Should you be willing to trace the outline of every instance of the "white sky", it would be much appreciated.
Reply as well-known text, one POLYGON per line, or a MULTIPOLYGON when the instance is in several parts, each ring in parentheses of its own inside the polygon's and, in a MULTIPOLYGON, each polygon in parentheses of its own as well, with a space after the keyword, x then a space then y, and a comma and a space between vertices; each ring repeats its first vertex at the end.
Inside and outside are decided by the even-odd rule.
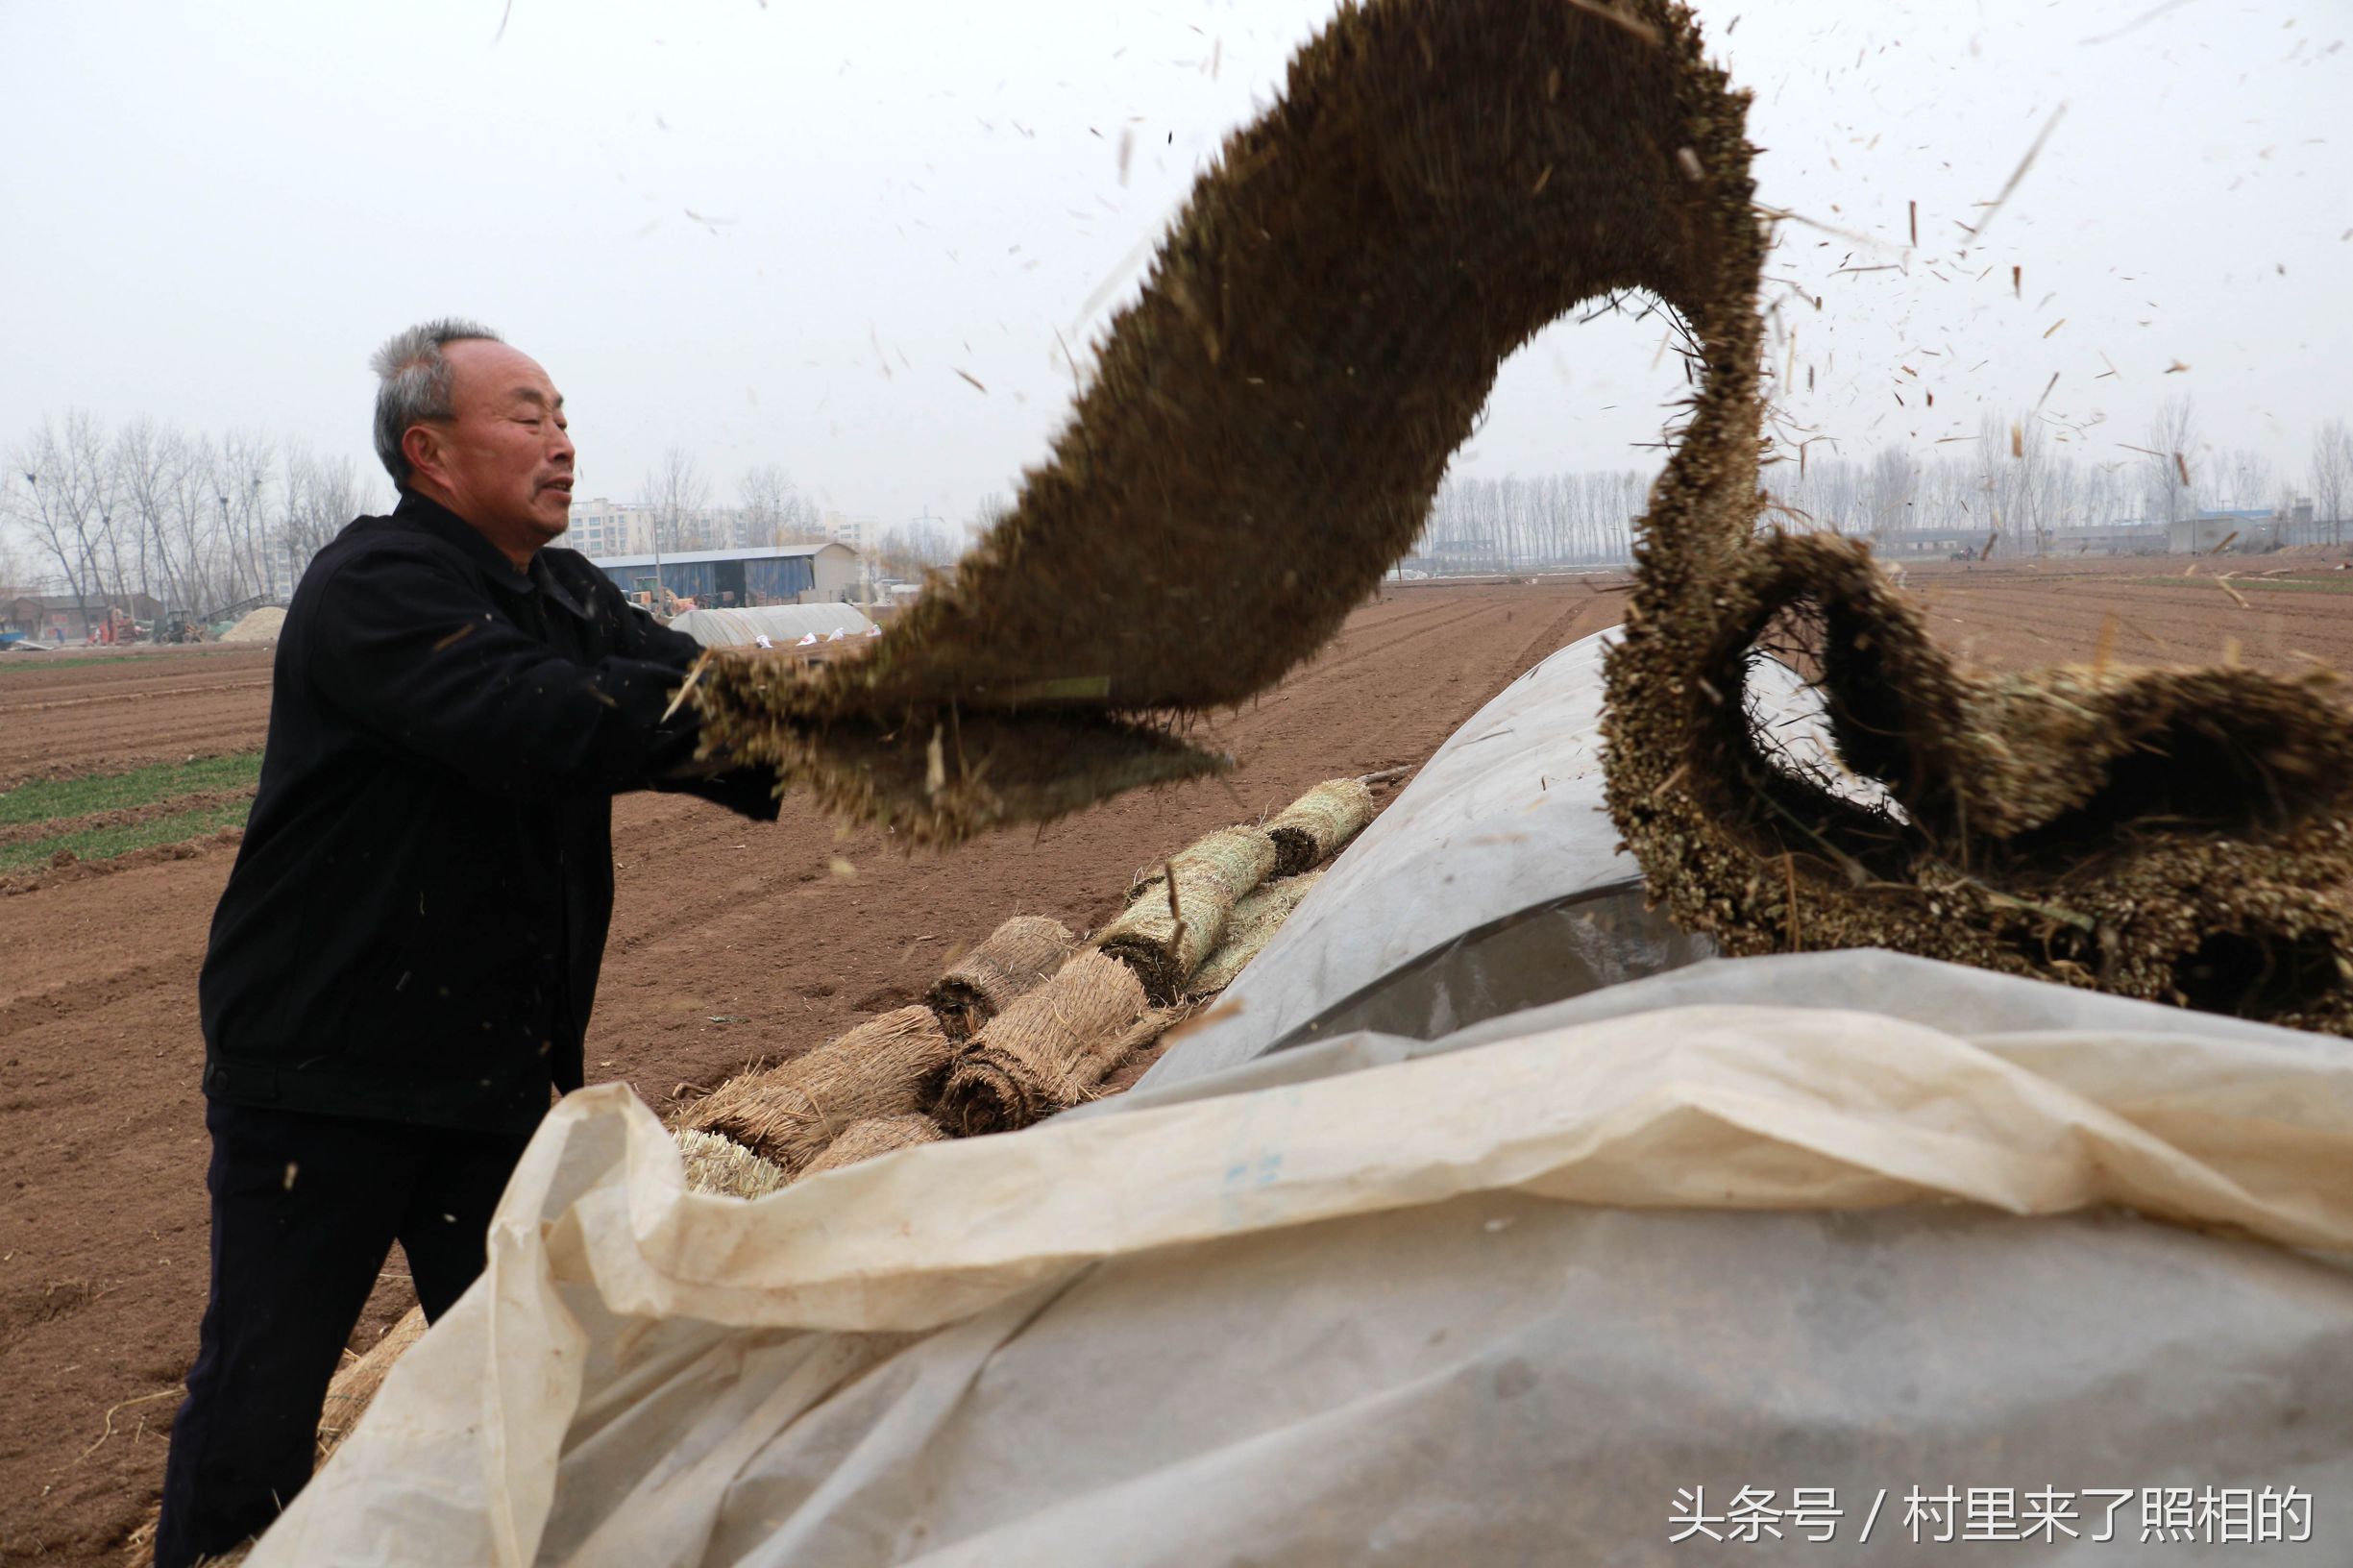
MULTIPOLYGON (((1333 12, 1332 0, 1002 0, 998 5, 693 0, 663 6, 521 0, 479 0, 244 5, 0 1, 0 297, 8 300, 0 447, 67 408, 300 437, 368 468, 369 351, 397 327, 443 311, 479 316, 546 363, 570 399, 585 495, 628 498, 668 445, 695 451, 723 502, 744 467, 773 460, 823 503, 894 523, 924 509, 956 520, 1043 454, 1071 386, 1055 333, 1079 346, 1137 286, 1145 251, 1224 135, 1271 95, 1288 53, 1333 12), (1116 145, 1130 130, 1137 149, 1123 185, 1116 145)), ((2011 411, 2043 403, 2112 457, 2167 394, 2194 396, 2214 447, 2253 446, 2300 473, 2316 420, 2353 413, 2353 5, 2150 0, 1911 4, 1750 0, 1701 8, 1712 40, 1754 91, 1761 199, 1876 238, 1876 248, 1797 229, 1771 271, 1826 299, 1797 315, 1796 363, 1817 377, 1790 411, 1861 457, 1875 441, 1974 433, 1980 399, 2011 411), (2063 103, 2050 141, 1968 262, 1951 248, 2063 103), (1921 248, 1905 257, 1906 201, 1919 202, 1921 248)), ((1486 424, 1458 463, 1478 474, 1642 466, 1678 376, 1655 324, 1556 325, 1504 369, 1486 424)))

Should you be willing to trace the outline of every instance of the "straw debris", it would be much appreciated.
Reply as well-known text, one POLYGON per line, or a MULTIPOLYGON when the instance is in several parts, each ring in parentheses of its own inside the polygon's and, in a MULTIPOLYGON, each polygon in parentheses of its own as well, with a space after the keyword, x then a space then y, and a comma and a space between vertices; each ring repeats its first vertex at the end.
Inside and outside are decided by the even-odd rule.
POLYGON ((1277 847, 1274 876, 1292 877, 1328 860, 1369 822, 1375 811, 1370 788, 1363 780, 1351 777, 1331 780, 1315 787, 1264 824, 1264 830, 1277 847))
POLYGON ((341 1367, 332 1378, 326 1396, 318 1434, 318 1462, 323 1464, 355 1427, 398 1359, 424 1335, 427 1325, 421 1307, 412 1307, 363 1355, 341 1367))
POLYGON ((951 1040, 962 1042, 1002 1012, 1013 1001, 1057 972, 1078 947, 1078 941, 1062 922, 1046 917, 1021 916, 1007 919, 974 949, 942 975, 930 990, 926 999, 951 1040))
POLYGON ((781 1066, 738 1076, 683 1112, 680 1130, 715 1133, 797 1176, 843 1132, 860 1119, 922 1111, 932 1100, 956 1049, 929 1009, 919 1005, 881 1015, 781 1066))
POLYGON ((1187 981, 1223 939, 1236 903, 1272 872, 1278 855, 1273 841, 1259 828, 1236 827, 1210 834, 1171 859, 1163 877, 1149 886, 1094 940, 1096 947, 1133 968, 1155 1003, 1170 1003, 1183 993, 1187 981))
POLYGON ((987 1026, 958 1055, 941 1096, 937 1114, 944 1126, 960 1137, 1015 1130, 1078 1104, 1134 1044, 1129 1032, 1147 1013, 1143 985, 1126 966, 1094 950, 1072 959, 1057 975, 1020 999, 987 1026))

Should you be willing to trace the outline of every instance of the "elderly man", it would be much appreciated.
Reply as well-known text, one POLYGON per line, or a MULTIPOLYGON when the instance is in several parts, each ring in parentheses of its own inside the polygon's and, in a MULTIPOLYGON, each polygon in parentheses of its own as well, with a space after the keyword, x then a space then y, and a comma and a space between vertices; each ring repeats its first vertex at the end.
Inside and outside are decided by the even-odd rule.
POLYGON ((540 365, 474 324, 441 320, 402 332, 379 352, 375 443, 401 494, 392 515, 357 519, 317 556, 294 595, 278 649, 267 747, 250 825, 214 919, 201 981, 212 1226, 210 1292, 185 1402, 174 1422, 156 1559, 166 1568, 227 1550, 264 1529, 309 1477, 325 1387, 396 1238, 428 1318, 452 1305, 483 1268, 487 1218, 551 1094, 582 1085, 582 1047, 612 906, 610 796, 638 788, 684 788, 763 820, 776 815, 769 779, 698 765, 692 718, 664 712, 698 646, 645 616, 585 557, 551 546, 568 526, 575 458, 561 396, 540 365))

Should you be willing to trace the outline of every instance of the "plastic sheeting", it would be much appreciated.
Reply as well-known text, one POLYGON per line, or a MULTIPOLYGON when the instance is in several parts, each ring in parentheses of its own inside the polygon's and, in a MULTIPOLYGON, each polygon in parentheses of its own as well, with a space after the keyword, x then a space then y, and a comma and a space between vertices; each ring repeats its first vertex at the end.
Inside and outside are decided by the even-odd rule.
POLYGON ((817 603, 729 608, 699 608, 679 614, 671 624, 672 628, 692 637, 705 647, 748 646, 763 635, 778 646, 792 644, 811 633, 822 639, 838 631, 849 636, 864 636, 874 624, 856 606, 839 602, 817 603))
MULTIPOLYGON (((1483 710, 1349 850, 1199 1029, 1134 1090, 1021 1133, 911 1148, 745 1203, 688 1193, 673 1144, 646 1107, 610 1086, 569 1096, 535 1138, 495 1220, 487 1275, 393 1372, 375 1407, 251 1562, 711 1564, 1689 1563, 1723 1550, 1753 1562, 2216 1562, 2347 1560, 2353 1492, 2353 1057, 2339 1041, 1878 953, 1693 962, 1627 897, 1591 760, 1600 644, 1566 649, 1483 710)), ((1769 673, 1752 683, 1803 734, 1802 691, 1769 673)))
MULTIPOLYGON (((2353 1495, 2353 1275, 2293 1248, 2353 1250, 2353 1057, 2259 1026, 2156 1031, 2136 1004, 2081 998, 2104 1022, 2048 1028, 2024 984, 1875 955, 1826 955, 1794 981, 1768 959, 1708 965, 1716 995, 1741 984, 1838 986, 1840 963, 1885 966, 1877 986, 1934 997, 1939 1025, 1880 1014, 1752 1004, 1655 1008, 1557 1027, 1492 1020, 1486 1039, 1447 1050, 1403 1041, 1350 1071, 1332 1042, 1249 1066, 1256 1072, 1323 1057, 1321 1075, 893 1154, 749 1204, 688 1194, 672 1144, 650 1113, 616 1087, 570 1096, 535 1139, 495 1222, 489 1274, 394 1371, 375 1409, 251 1559, 255 1563, 1041 1563, 1670 1561, 1678 1490, 1833 1489, 1851 1536, 1881 1487, 1880 1551, 1902 1542, 1906 1489, 2127 1490, 2123 1540, 2140 1539, 2140 1488, 2265 1488, 2318 1513, 2303 1560, 2341 1561, 2353 1495)), ((1950 1561, 2106 1560, 2095 1547, 1978 1547, 1952 1542, 1950 1561)), ((2194 1540, 2169 1546, 2168 1560, 2222 1560, 2194 1540)), ((1787 1538, 1758 1560, 1807 1560, 1787 1538)), ((2075 1522, 2098 1531, 2105 1492, 2075 1522)))
MULTIPOLYGON (((1604 652, 1618 635, 1608 630, 1556 651, 1504 690, 1449 739, 1332 868, 1204 1025, 1189 1030, 1143 1080, 1161 1086, 1216 1070, 1298 1041, 1365 1028, 1433 1039, 1476 1020, 1678 967, 1712 955, 1713 945, 1647 910, 1636 869, 1605 810, 1600 754, 1604 652)), ((1793 766, 1835 772, 1818 697, 1785 665, 1758 659, 1747 683, 1749 707, 1781 742, 1793 766)))

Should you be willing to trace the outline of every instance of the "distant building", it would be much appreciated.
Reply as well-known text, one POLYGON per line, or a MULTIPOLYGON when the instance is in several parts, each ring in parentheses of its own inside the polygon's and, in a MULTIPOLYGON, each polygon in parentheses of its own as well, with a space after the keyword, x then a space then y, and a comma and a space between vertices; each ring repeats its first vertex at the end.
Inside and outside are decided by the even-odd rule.
MULTIPOLYGON (((865 572, 858 552, 845 544, 830 542, 661 553, 659 582, 672 594, 713 608, 854 600, 865 572)), ((631 594, 651 593, 656 573, 654 556, 650 552, 590 557, 615 582, 631 594)))
POLYGON ((573 502, 570 528, 562 543, 594 558, 649 551, 653 548, 649 508, 633 503, 613 502, 601 497, 573 502))
MULTIPOLYGON (((1885 557, 1929 557, 1941 559, 1985 553, 1992 528, 1919 528, 1890 529, 1870 539, 1874 553, 1885 557)), ((2005 542, 2015 546, 2020 542, 1998 538, 1993 541, 1998 552, 2005 542)))
POLYGON ((827 539, 846 545, 863 555, 871 554, 879 548, 882 527, 873 517, 852 517, 831 509, 821 513, 819 521, 820 529, 827 539))
POLYGON ((165 613, 163 604, 142 592, 129 595, 89 595, 85 619, 85 606, 70 596, 17 594, 0 602, 0 630, 20 632, 41 642, 55 642, 61 633, 64 642, 78 644, 86 641, 92 628, 105 625, 111 614, 116 621, 155 622, 165 613))
POLYGON ((2163 523, 2127 523, 2109 525, 2062 525, 2050 529, 2046 542, 2046 552, 2050 555, 2163 554, 2170 549, 2167 530, 2163 523))
POLYGON ((2240 553, 2272 549, 2281 543, 2281 520, 2269 507, 2227 510, 2207 509, 2190 517, 2173 520, 2168 527, 2169 550, 2173 553, 2214 553, 2227 548, 2240 553))

